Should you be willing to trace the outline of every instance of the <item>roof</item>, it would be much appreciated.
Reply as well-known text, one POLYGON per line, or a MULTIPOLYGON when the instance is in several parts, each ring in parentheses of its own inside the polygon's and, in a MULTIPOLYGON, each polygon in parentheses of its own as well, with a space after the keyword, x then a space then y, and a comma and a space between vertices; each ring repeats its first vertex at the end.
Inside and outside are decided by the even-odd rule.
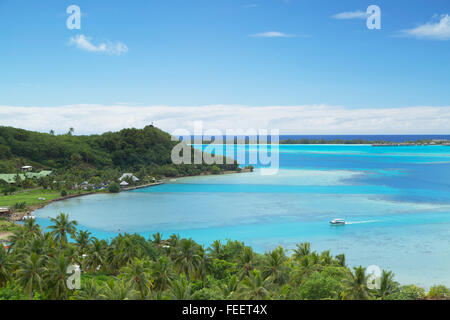
POLYGON ((131 173, 125 173, 118 179, 121 181, 125 179, 126 178, 130 178, 134 181, 139 181, 139 179, 131 173))
POLYGON ((19 176, 22 180, 26 178, 39 178, 47 176, 51 174, 52 172, 53 171, 44 170, 38 173, 28 172, 29 173, 11 174, 0 174, 0 180, 3 180, 7 182, 8 183, 15 183, 16 181, 16 176, 19 175, 19 176))
POLYGON ((33 167, 28 165, 27 166, 23 166, 20 168, 24 169, 28 169, 33 167))
POLYGON ((125 181, 123 181, 119 184, 123 186, 130 185, 125 181))
POLYGON ((53 172, 50 170, 43 170, 39 172, 39 175, 42 176, 46 176, 51 174, 53 172))

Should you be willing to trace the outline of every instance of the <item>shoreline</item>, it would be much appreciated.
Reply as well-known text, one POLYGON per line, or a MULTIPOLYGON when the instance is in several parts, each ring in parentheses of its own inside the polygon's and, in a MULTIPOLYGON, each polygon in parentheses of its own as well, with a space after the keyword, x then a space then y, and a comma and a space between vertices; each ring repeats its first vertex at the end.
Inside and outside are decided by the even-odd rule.
MULTIPOLYGON (((112 194, 107 190, 105 191, 94 191, 77 194, 73 194, 47 201, 48 202, 33 205, 29 206, 23 213, 12 213, 8 219, 10 221, 16 222, 17 221, 21 221, 24 216, 33 214, 36 211, 43 208, 48 205, 52 203, 70 199, 80 197, 96 194, 112 194)), ((235 170, 231 171, 225 171, 218 174, 213 174, 208 172, 197 175, 190 176, 186 175, 174 177, 166 177, 160 181, 143 185, 134 186, 126 188, 121 188, 118 193, 123 192, 144 188, 161 185, 170 180, 171 179, 175 179, 189 177, 195 177, 211 175, 235 174, 240 173, 251 172, 251 170, 243 168, 239 171, 235 170)))
MULTIPOLYGON (((74 198, 86 196, 96 194, 112 194, 107 191, 92 191, 79 194, 73 194, 58 198, 47 201, 48 202, 32 205, 30 205, 24 212, 20 213, 13 213, 8 217, 8 221, 15 222, 22 221, 24 216, 28 215, 32 215, 36 211, 41 209, 53 203, 74 198)), ((121 188, 118 193, 123 192, 155 186, 161 185, 168 181, 172 179, 184 178, 189 177, 197 177, 211 175, 235 174, 240 173, 251 172, 251 169, 244 168, 239 171, 235 170, 231 171, 225 171, 218 174, 213 174, 209 172, 202 173, 198 175, 190 176, 186 175, 168 178, 168 176, 160 181, 143 185, 129 187, 127 188, 121 188)), ((9 237, 14 233, 7 231, 5 232, 0 232, 0 242, 7 242, 9 237)))

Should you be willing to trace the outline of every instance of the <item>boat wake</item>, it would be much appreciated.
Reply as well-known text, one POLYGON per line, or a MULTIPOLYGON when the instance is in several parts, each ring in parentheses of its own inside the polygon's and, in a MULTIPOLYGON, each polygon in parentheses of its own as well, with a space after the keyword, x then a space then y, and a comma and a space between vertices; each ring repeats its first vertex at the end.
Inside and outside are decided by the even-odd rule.
POLYGON ((354 224, 372 223, 377 222, 377 220, 368 220, 366 221, 354 221, 346 222, 345 224, 349 225, 354 224))

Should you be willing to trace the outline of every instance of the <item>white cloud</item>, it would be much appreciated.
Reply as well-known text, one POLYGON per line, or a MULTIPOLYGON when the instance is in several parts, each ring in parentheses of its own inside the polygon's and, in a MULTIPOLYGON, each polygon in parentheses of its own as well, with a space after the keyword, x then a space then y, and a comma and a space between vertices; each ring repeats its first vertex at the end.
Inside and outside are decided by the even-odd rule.
POLYGON ((57 133, 64 133, 73 126, 78 134, 93 133, 100 133, 108 131, 114 131, 130 127, 141 128, 153 122, 158 127, 169 132, 179 128, 192 130, 194 121, 203 121, 204 128, 233 129, 263 128, 272 129, 279 129, 282 134, 427 134, 450 134, 450 106, 443 107, 420 106, 400 108, 372 108, 352 109, 338 106, 318 105, 284 106, 211 105, 207 106, 135 106, 113 105, 109 106, 93 104, 94 105, 71 105, 56 107, 40 107, 0 106, 0 113, 1 125, 17 127, 44 132, 54 129, 57 133))
POLYGON ((272 31, 268 31, 270 32, 265 32, 261 33, 253 34, 250 36, 257 37, 269 38, 278 37, 293 37, 294 35, 284 33, 280 32, 272 31))
POLYGON ((91 38, 81 34, 70 38, 69 44, 74 45, 79 49, 91 52, 104 53, 116 55, 120 55, 128 52, 128 47, 124 44, 120 42, 113 43, 108 41, 108 42, 99 43, 98 45, 94 45, 91 41, 91 38))
POLYGON ((399 35, 415 37, 421 39, 446 40, 450 40, 450 17, 448 14, 440 15, 440 20, 420 25, 415 28, 404 30, 401 31, 399 35))
POLYGON ((369 16, 368 15, 367 13, 360 10, 356 10, 358 11, 346 12, 344 12, 333 15, 333 18, 342 20, 353 19, 365 19, 369 16))

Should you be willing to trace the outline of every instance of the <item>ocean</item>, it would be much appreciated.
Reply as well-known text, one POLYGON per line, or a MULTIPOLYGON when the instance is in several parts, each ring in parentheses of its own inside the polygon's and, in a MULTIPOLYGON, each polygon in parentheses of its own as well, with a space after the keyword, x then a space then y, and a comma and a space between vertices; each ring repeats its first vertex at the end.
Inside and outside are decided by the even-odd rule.
POLYGON ((345 140, 355 140, 376 141, 397 142, 401 143, 402 142, 422 140, 430 140, 434 139, 441 140, 450 140, 450 135, 280 135, 280 141, 290 139, 294 140, 305 139, 317 139, 334 140, 338 139, 345 140))
MULTIPOLYGON (((37 222, 44 226, 49 226, 49 218, 65 211, 84 228, 89 229, 96 237, 109 239, 121 232, 136 232, 148 237, 159 231, 166 237, 175 232, 183 237, 190 237, 207 247, 214 240, 241 240, 261 253, 281 245, 290 251, 297 243, 309 241, 314 251, 330 250, 333 255, 344 253, 350 266, 364 266, 375 265, 394 272, 396 280, 403 284, 415 284, 428 288, 435 283, 450 286, 450 146, 373 147, 369 145, 280 145, 279 150, 279 172, 275 175, 261 175, 261 169, 256 166, 255 172, 170 179, 163 185, 114 194, 98 194, 56 202, 36 212, 37 222), (330 226, 329 221, 335 218, 344 218, 348 223, 343 226, 330 226)), ((246 154, 257 152, 256 146, 246 146, 246 154)))

